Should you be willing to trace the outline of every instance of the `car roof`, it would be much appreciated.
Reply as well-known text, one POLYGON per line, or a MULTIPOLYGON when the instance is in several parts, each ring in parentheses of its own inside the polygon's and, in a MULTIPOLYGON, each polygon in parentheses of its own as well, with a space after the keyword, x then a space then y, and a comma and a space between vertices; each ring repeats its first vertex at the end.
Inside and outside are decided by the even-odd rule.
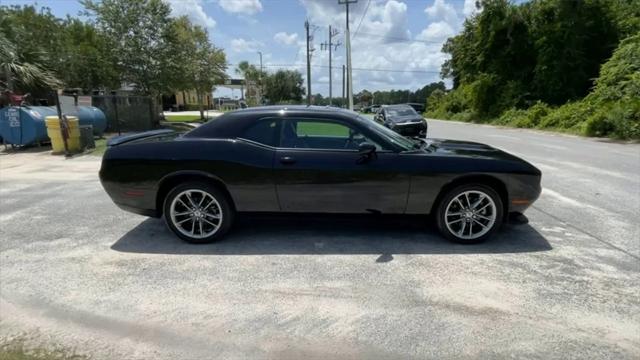
POLYGON ((346 109, 324 106, 284 105, 273 105, 247 108, 228 112, 209 122, 195 129, 184 135, 186 137, 219 138, 233 138, 238 136, 246 128, 260 119, 268 117, 306 116, 316 118, 320 118, 324 116, 333 118, 354 119, 359 115, 355 112, 346 109))
POLYGON ((348 115, 352 115, 356 113, 347 109, 340 108, 336 107, 324 106, 318 106, 310 105, 312 106, 302 105, 272 105, 268 106, 251 107, 234 111, 232 113, 258 113, 265 114, 274 113, 272 114, 278 113, 281 111, 289 112, 302 113, 306 112, 313 113, 320 113, 335 114, 335 112, 339 112, 348 115))

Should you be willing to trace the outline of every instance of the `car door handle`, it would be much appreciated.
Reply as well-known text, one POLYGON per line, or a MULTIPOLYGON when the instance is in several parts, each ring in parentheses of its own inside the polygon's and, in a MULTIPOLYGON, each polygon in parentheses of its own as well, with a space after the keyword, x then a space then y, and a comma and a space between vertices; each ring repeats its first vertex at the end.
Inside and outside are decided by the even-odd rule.
POLYGON ((296 162, 295 158, 288 156, 283 156, 285 157, 281 157, 280 160, 281 163, 286 165, 293 164, 296 162))

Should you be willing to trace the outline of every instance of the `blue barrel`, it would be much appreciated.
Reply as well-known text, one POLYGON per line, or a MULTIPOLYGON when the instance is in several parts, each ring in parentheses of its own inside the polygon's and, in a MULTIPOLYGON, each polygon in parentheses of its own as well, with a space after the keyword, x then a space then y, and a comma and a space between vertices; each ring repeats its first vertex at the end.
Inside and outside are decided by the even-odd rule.
POLYGON ((105 114, 99 109, 95 107, 91 106, 78 106, 76 114, 70 113, 69 115, 77 116, 79 118, 79 122, 81 126, 88 125, 93 125, 93 134, 96 136, 101 136, 104 132, 107 126, 107 120, 105 114))
POLYGON ((0 135, 6 144, 21 145, 27 145, 39 142, 49 141, 44 120, 46 116, 56 115, 55 108, 51 107, 30 106, 18 107, 13 106, 0 109, 0 135))
MULTIPOLYGON (((0 109, 0 137, 4 139, 5 143, 17 145, 28 145, 40 142, 45 142, 49 141, 46 130, 45 117, 58 115, 55 107, 27 106, 18 107, 12 106, 0 109)), ((107 122, 105 114, 98 108, 90 106, 79 106, 74 109, 76 110, 67 114, 78 117, 80 125, 92 125, 93 129, 93 134, 99 136, 103 134, 107 126, 107 122)))

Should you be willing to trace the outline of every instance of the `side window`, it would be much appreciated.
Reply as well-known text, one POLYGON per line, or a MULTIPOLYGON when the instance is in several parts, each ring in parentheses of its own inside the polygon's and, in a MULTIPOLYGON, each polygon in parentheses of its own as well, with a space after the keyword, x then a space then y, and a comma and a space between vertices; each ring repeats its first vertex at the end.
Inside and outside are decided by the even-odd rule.
POLYGON ((345 138, 349 136, 349 129, 347 126, 337 123, 324 122, 306 121, 297 121, 297 127, 296 132, 298 137, 303 136, 328 137, 343 137, 345 138))
POLYGON ((273 146, 277 146, 277 121, 274 119, 269 119, 267 120, 261 120, 247 128, 244 132, 241 137, 242 138, 266 145, 273 146))
POLYGON ((381 148, 377 143, 367 138, 359 131, 339 122, 316 120, 305 120, 285 119, 282 124, 281 147, 288 148, 301 148, 314 149, 337 150, 357 150, 360 144, 364 142, 372 143, 381 150, 381 148))

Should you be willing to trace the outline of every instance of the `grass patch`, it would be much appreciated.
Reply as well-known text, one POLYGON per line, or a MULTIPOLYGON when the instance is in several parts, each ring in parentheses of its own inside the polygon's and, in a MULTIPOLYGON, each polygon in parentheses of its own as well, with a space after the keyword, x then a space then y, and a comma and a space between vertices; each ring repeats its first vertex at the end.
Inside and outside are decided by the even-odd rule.
POLYGON ((312 122, 301 122, 297 124, 297 136, 334 136, 349 137, 349 129, 342 125, 330 123, 312 122))
POLYGON ((200 121, 200 116, 198 115, 165 115, 165 120, 171 122, 189 122, 200 121))
POLYGON ((107 139, 105 138, 100 138, 95 140, 95 145, 96 147, 92 150, 91 151, 91 155, 98 156, 102 157, 105 152, 107 148, 107 139))
POLYGON ((17 338, 4 343, 0 344, 0 360, 85 360, 89 359, 88 357, 76 354, 74 351, 59 347, 52 348, 36 347, 29 347, 25 344, 25 340, 21 338, 17 338))

